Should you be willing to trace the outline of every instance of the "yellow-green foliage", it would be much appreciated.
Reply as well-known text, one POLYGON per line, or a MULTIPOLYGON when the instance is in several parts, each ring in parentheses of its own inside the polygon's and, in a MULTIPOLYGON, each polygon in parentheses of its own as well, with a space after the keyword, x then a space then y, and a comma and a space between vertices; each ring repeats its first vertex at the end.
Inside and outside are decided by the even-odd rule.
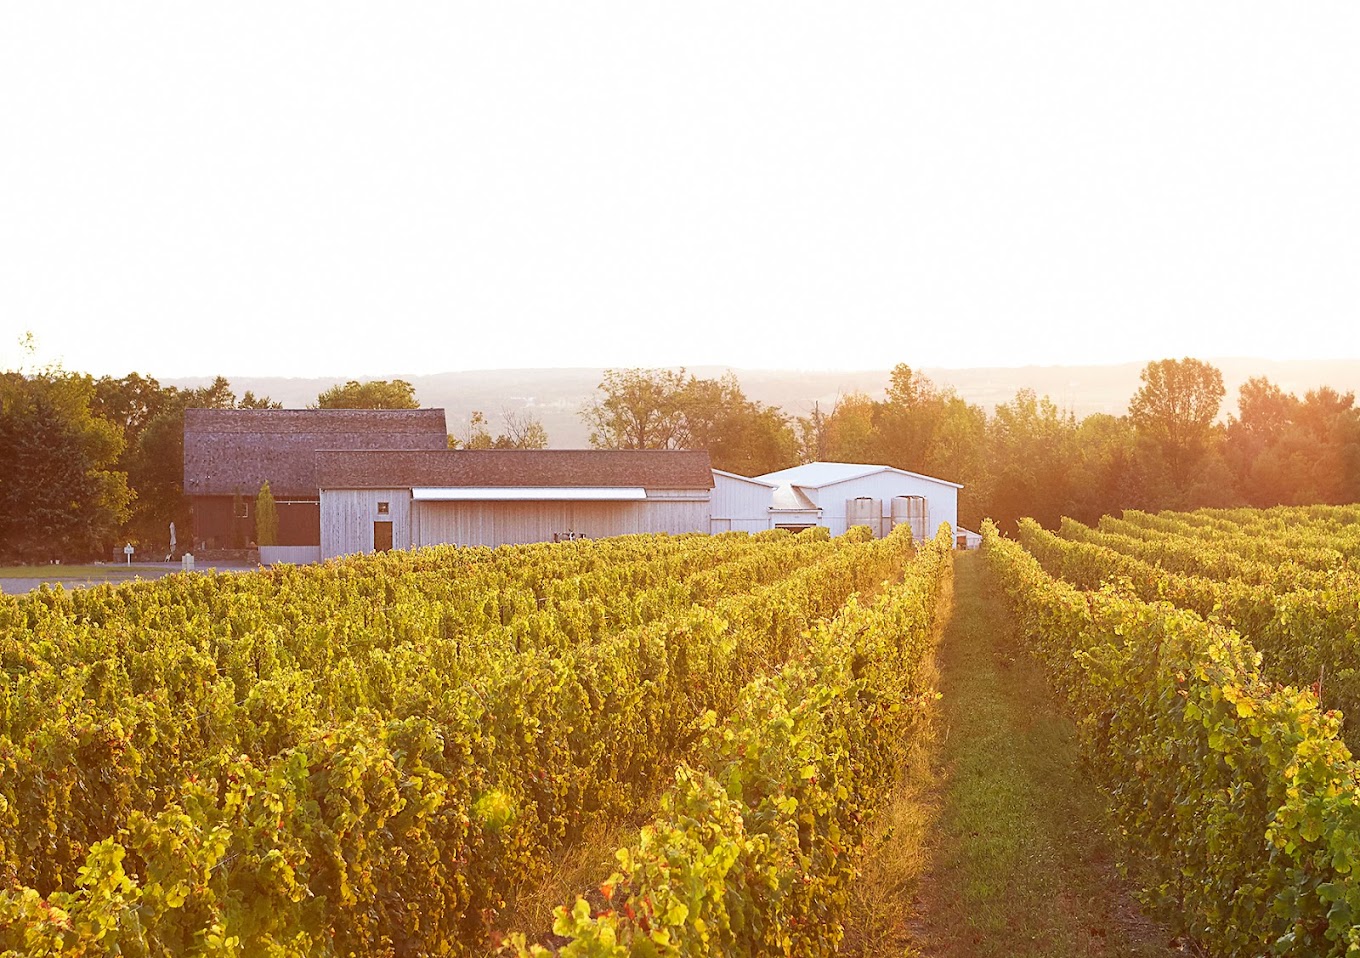
MULTIPOLYGON (((834 620, 806 635, 804 647, 779 670, 745 685, 727 717, 707 712, 701 749, 695 763, 681 763, 658 817, 643 829, 637 842, 618 851, 619 868, 600 889, 605 904, 596 911, 583 898, 559 910, 554 932, 572 939, 560 953, 575 958, 585 956, 834 955, 843 933, 841 924, 871 815, 895 779, 894 766, 926 689, 919 666, 928 647, 939 588, 950 571, 950 537, 946 529, 908 567, 903 579, 865 607, 852 599, 834 620)), ((511 939, 506 952, 529 956, 546 953, 520 935, 511 939)))
POLYGON ((279 518, 276 504, 267 480, 261 487, 257 495, 256 502, 255 524, 256 530, 255 540, 258 546, 273 546, 277 545, 279 529, 279 518))
POLYGON ((910 538, 810 535, 642 537, 494 550, 434 549, 232 576, 175 576, 155 583, 77 592, 47 591, 0 603, 0 861, 13 886, 0 893, 0 949, 44 953, 319 955, 474 954, 493 936, 508 894, 545 873, 557 852, 598 819, 650 813, 676 766, 704 734, 695 715, 730 716, 745 685, 805 651, 821 620, 834 617, 850 596, 897 575, 911 550, 910 538))
POLYGON ((1320 711, 1313 693, 1264 682, 1256 650, 1236 633, 1164 601, 1143 601, 1123 587, 1086 591, 1050 577, 1018 543, 1002 539, 989 523, 984 530, 984 555, 1013 604, 1027 642, 1048 665, 1077 717, 1085 750, 1110 799, 1115 820, 1132 853, 1141 855, 1157 877, 1148 899, 1219 955, 1252 956, 1270 953, 1311 958, 1360 955, 1360 882, 1352 876, 1360 858, 1360 772, 1339 737, 1340 716, 1320 711))
MULTIPOLYGON (((1199 574, 1176 573, 1137 556, 1157 553, 1163 537, 1206 517, 1196 514, 1165 514, 1154 517, 1136 513, 1152 532, 1148 539, 1132 540, 1109 537, 1066 519, 1058 535, 1042 529, 1030 519, 1021 521, 1018 539, 1050 573, 1087 590, 1108 582, 1145 600, 1164 600, 1230 627, 1247 637, 1263 658, 1263 671, 1268 679, 1298 685, 1311 685, 1323 678, 1324 704, 1360 717, 1360 572, 1348 560, 1324 573, 1309 573, 1291 562, 1270 566, 1269 582, 1210 577, 1206 572, 1246 562, 1242 553, 1271 554, 1260 540, 1273 534, 1270 528, 1249 536, 1239 531, 1244 527, 1221 517, 1208 527, 1213 538, 1196 546, 1204 560, 1199 574)), ((1356 539, 1354 529, 1360 526, 1360 509, 1350 530, 1313 526, 1303 510, 1291 510, 1287 538, 1301 547, 1356 539)), ((1342 732, 1350 748, 1360 747, 1360 722, 1348 722, 1342 732)), ((1262 563, 1253 563, 1246 568, 1257 573, 1262 563)))

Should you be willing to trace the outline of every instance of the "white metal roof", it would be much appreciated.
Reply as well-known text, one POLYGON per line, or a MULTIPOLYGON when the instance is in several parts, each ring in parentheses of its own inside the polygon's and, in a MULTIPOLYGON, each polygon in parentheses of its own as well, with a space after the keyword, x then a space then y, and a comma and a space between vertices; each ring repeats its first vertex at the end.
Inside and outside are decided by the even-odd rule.
POLYGON ((419 487, 412 489, 412 499, 419 501, 628 501, 645 500, 647 496, 645 489, 638 487, 419 487))
POLYGON ((760 478, 753 478, 717 469, 712 469, 713 476, 720 476, 772 489, 777 488, 778 484, 774 482, 770 482, 760 478))
POLYGON ((772 498, 771 511, 780 511, 817 512, 819 508, 802 490, 787 483, 776 488, 772 498))
POLYGON ((816 489, 882 472, 892 472, 955 488, 962 488, 961 484, 883 465, 834 462, 814 462, 766 474, 755 478, 781 484, 786 483, 816 489))

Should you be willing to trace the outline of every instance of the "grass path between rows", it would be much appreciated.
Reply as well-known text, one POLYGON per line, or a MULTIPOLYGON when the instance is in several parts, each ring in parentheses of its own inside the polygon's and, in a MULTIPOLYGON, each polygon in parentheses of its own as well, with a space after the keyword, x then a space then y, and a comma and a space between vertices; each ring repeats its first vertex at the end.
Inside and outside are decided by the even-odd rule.
POLYGON ((890 955, 923 958, 982 958, 986 956, 1043 956, 1055 958, 1187 955, 1163 928, 1140 915, 1129 884, 1119 878, 1106 837, 1101 799, 1081 769, 1073 724, 1063 716, 1039 666, 1018 647, 1004 602, 989 591, 981 558, 975 553, 957 557, 952 607, 937 654, 938 687, 943 696, 924 744, 913 755, 880 826, 886 831, 871 856, 843 953, 866 958, 890 955))

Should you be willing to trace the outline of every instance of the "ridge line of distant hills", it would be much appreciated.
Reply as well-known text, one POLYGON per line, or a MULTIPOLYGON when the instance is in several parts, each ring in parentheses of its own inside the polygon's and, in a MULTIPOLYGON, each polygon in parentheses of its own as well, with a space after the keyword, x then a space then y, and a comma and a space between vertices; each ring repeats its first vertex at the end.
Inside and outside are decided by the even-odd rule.
MULTIPOLYGON (((425 375, 393 373, 301 378, 227 375, 238 396, 248 390, 298 408, 313 403, 320 392, 345 380, 404 379, 412 383, 421 405, 446 408, 450 432, 461 433, 473 409, 485 412, 492 433, 500 428, 502 409, 533 413, 543 424, 555 449, 587 447, 588 431, 578 414, 583 404, 595 396, 604 368, 472 370, 425 375)), ((1097 412, 1122 414, 1137 388, 1144 361, 1107 365, 1036 366, 956 369, 923 367, 919 370, 939 385, 953 387, 960 397, 989 409, 1012 399, 1019 389, 1031 388, 1081 417, 1097 412)), ((858 371, 732 369, 749 399, 778 407, 794 416, 806 415, 817 402, 827 411, 840 395, 859 392, 881 399, 889 378, 889 368, 858 371)), ((1222 371, 1227 392, 1223 412, 1235 411, 1239 385, 1253 376, 1265 376, 1284 390, 1299 395, 1323 385, 1360 394, 1360 360, 1277 360, 1254 358, 1208 359, 1222 371)), ((207 384, 207 377, 161 378, 162 385, 189 387, 207 384)), ((687 366, 687 371, 704 378, 722 375, 731 367, 687 366)))

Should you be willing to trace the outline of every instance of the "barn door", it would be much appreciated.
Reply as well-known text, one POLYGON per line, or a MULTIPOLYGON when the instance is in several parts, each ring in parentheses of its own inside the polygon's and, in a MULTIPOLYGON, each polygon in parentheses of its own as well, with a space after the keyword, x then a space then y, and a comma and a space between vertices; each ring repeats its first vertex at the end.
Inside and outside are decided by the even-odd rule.
POLYGON ((389 521, 374 521, 374 551, 379 552, 391 551, 393 547, 393 523, 389 521))

